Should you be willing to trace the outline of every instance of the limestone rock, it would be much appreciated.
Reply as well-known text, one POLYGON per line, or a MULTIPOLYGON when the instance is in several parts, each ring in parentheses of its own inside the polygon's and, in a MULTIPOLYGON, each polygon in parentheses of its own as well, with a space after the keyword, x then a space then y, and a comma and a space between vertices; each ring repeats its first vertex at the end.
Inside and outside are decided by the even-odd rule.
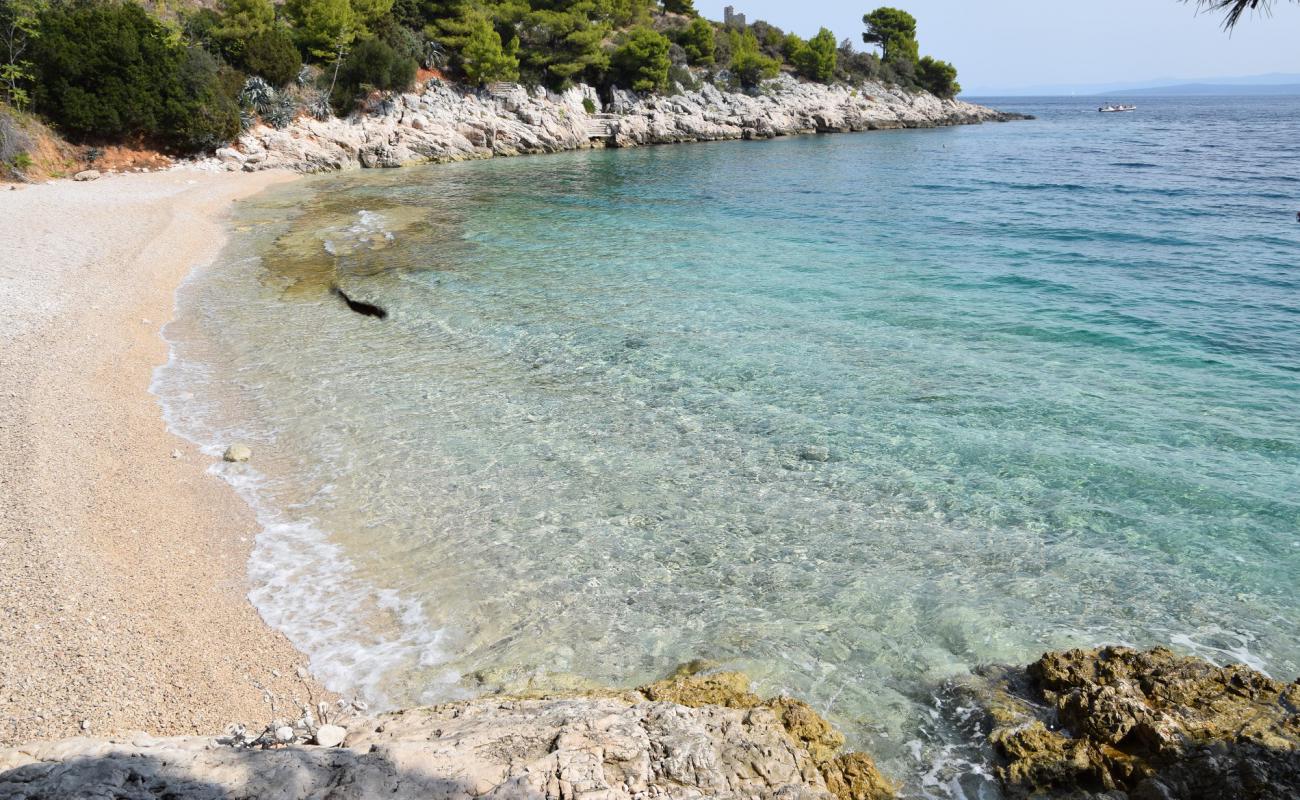
POLYGON ((1005 760, 999 775, 1011 797, 1094 797, 1108 791, 1137 800, 1201 800, 1208 798, 1271 800, 1300 797, 1300 681, 1286 685, 1241 665, 1219 667, 1199 658, 1180 656, 1162 647, 1145 652, 1120 647, 1048 653, 1025 670, 989 670, 984 674, 989 683, 980 689, 995 726, 989 740, 1005 760))
POLYGON ((246 462, 250 460, 252 455, 250 448, 242 443, 233 443, 227 447, 223 454, 223 460, 227 462, 238 463, 246 462))
POLYGON ((347 730, 339 725, 320 725, 316 730, 314 736, 314 743, 321 747, 334 747, 342 744, 346 738, 347 734, 347 730))
POLYGON ((328 797, 334 800, 445 798, 632 800, 653 797, 683 800, 860 800, 888 796, 855 790, 877 778, 869 759, 844 758, 833 790, 812 763, 812 755, 793 739, 769 705, 747 708, 710 705, 695 707, 628 697, 519 700, 491 697, 349 721, 346 747, 277 746, 236 748, 212 738, 193 737, 98 740, 86 739, 39 743, 0 753, 0 796, 12 800, 73 796, 202 800, 229 797, 274 797, 285 800, 328 797))
POLYGON ((803 83, 787 75, 768 82, 760 95, 723 91, 710 84, 669 97, 641 96, 615 89, 604 114, 588 115, 583 101, 599 106, 601 100, 593 88, 582 84, 560 93, 514 87, 494 96, 432 80, 419 91, 389 98, 369 113, 321 121, 306 116, 279 130, 260 124, 239 137, 238 148, 224 148, 216 154, 221 164, 250 171, 274 168, 313 172, 359 167, 373 168, 613 146, 626 147, 667 143, 763 138, 815 132, 838 132, 967 124, 1016 118, 990 109, 921 92, 909 93, 871 81, 855 87, 803 83))
POLYGON ((75 181, 91 181, 99 179, 101 177, 101 173, 97 170, 89 169, 77 173, 73 176, 75 181))

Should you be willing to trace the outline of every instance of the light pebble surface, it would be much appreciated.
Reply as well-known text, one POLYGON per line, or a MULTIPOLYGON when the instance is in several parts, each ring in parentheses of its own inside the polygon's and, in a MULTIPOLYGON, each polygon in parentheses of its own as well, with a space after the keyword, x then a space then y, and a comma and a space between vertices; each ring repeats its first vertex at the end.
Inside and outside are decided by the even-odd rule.
POLYGON ((159 329, 172 315, 175 289, 192 268, 214 259, 224 239, 223 218, 233 202, 290 177, 283 173, 239 175, 176 171, 115 176, 88 183, 60 181, 0 193, 0 538, 0 743, 139 730, 168 735, 215 731, 234 721, 260 725, 275 716, 297 717, 296 699, 307 705, 329 697, 309 678, 298 678, 303 659, 285 638, 265 625, 247 599, 246 564, 257 527, 251 510, 221 480, 205 473, 210 460, 166 430, 157 401, 148 391, 153 369, 168 357, 159 329))

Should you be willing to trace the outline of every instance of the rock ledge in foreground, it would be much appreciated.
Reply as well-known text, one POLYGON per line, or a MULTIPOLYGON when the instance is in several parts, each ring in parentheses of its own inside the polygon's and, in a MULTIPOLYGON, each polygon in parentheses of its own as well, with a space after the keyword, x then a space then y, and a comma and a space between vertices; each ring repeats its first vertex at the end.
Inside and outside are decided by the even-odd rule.
POLYGON ((391 800, 493 798, 499 800, 630 800, 637 798, 744 800, 878 800, 892 796, 892 790, 866 755, 839 753, 844 738, 802 702, 781 697, 766 702, 748 692, 749 680, 736 672, 703 676, 681 675, 635 692, 594 694, 588 697, 521 699, 486 698, 350 721, 341 747, 278 747, 239 750, 206 737, 77 739, 36 744, 0 752, 0 797, 19 800, 92 798, 198 800, 275 797, 279 800, 387 798, 391 800))

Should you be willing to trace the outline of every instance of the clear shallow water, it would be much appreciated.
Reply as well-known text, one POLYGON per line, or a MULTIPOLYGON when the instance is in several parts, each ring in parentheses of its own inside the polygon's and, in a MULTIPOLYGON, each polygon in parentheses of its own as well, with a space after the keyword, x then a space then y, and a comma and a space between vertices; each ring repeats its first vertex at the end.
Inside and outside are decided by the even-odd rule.
POLYGON ((1300 98, 1144 101, 1138 115, 1096 115, 1093 101, 1005 101, 1003 107, 1040 114, 1040 121, 968 128, 586 153, 315 178, 272 191, 240 209, 240 235, 217 268, 195 275, 181 293, 171 361, 156 382, 173 425, 216 451, 233 437, 252 441, 256 468, 223 468, 258 508, 265 526, 252 566, 258 608, 311 654, 314 669, 333 685, 391 705, 445 699, 540 675, 629 684, 700 656, 750 671, 765 692, 792 691, 830 715, 918 796, 973 796, 989 787, 936 686, 984 661, 1025 662, 1046 648, 1104 643, 1167 644, 1294 678, 1300 667, 1300 258, 1300 98), (332 280, 391 311, 384 323, 350 313, 323 288, 332 280))

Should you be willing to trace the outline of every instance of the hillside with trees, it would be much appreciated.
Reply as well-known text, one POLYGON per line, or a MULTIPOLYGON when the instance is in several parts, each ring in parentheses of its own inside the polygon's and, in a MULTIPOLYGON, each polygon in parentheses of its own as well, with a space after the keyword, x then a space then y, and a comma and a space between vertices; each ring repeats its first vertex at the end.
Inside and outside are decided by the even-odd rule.
POLYGON ((782 72, 817 83, 879 81, 950 97, 960 91, 953 66, 919 54, 916 19, 901 10, 883 7, 865 15, 864 52, 824 27, 808 40, 763 21, 709 21, 698 15, 691 0, 283 0, 218 0, 211 6, 178 0, 0 0, 0 139, 24 113, 35 114, 72 141, 94 144, 126 142, 183 153, 210 150, 231 141, 257 120, 282 128, 300 115, 345 115, 382 93, 405 90, 418 79, 443 78, 477 88, 509 81, 559 90, 584 82, 606 95, 614 87, 645 93, 665 93, 711 83, 728 89, 753 92, 782 72))

